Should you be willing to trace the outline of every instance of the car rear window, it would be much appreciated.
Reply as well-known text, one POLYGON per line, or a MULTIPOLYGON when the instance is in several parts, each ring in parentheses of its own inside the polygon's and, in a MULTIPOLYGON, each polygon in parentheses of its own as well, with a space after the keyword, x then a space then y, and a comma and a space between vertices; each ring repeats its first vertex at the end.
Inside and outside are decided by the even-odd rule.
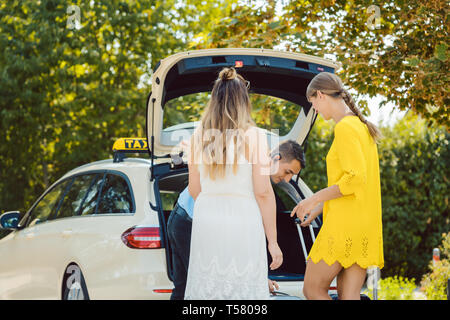
POLYGON ((134 202, 132 198, 132 194, 129 185, 126 180, 122 177, 118 175, 112 174, 107 174, 104 181, 102 186, 101 195, 96 214, 113 213, 130 213, 134 212, 134 202))
MULTIPOLYGON (((254 93, 250 93, 250 97, 252 105, 252 119, 254 119, 258 127, 269 130, 273 130, 278 135, 283 136, 289 133, 299 115, 302 108, 304 107, 283 99, 267 95, 254 93)), ((178 97, 167 102, 164 108, 163 125, 164 129, 183 123, 199 121, 204 110, 211 96, 209 92, 201 92, 178 97)))

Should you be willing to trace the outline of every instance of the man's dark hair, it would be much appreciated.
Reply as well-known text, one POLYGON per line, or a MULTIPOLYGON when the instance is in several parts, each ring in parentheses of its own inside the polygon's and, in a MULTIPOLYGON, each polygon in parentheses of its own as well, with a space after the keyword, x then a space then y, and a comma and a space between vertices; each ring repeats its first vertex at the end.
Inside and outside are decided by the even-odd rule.
POLYGON ((291 162, 292 160, 296 160, 300 162, 302 170, 306 167, 305 155, 303 149, 300 144, 295 141, 291 140, 287 140, 279 144, 279 146, 272 151, 271 156, 273 157, 278 154, 280 155, 280 160, 291 162))

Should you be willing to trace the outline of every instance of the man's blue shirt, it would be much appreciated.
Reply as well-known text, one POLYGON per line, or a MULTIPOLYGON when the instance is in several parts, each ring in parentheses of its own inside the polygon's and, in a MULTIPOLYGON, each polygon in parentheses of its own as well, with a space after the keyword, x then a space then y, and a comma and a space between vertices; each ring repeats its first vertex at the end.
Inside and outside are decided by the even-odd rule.
POLYGON ((188 190, 188 187, 186 187, 181 193, 178 199, 178 205, 182 207, 187 213, 191 219, 193 218, 194 200, 190 194, 188 190))

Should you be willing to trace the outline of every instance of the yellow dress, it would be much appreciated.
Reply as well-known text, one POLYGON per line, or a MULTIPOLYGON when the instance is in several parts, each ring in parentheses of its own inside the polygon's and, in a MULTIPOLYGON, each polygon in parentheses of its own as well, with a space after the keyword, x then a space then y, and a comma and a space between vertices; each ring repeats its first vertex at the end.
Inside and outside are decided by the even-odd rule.
POLYGON ((337 185, 344 196, 333 200, 325 201, 323 211, 323 225, 308 256, 315 264, 321 260, 332 266, 337 260, 345 269, 356 263, 363 268, 373 266, 384 267, 382 228, 381 199, 379 165, 377 146, 370 135, 367 126, 356 116, 346 116, 337 123, 334 129, 334 139, 326 158, 328 186, 337 185))

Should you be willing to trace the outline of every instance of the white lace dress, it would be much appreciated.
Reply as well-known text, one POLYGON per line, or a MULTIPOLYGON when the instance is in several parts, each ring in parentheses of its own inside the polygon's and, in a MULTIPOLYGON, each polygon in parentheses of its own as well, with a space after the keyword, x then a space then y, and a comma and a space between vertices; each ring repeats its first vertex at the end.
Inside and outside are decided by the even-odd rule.
POLYGON ((260 300, 269 298, 267 254, 265 236, 261 214, 253 192, 252 177, 252 165, 241 155, 236 176, 232 170, 232 165, 227 165, 225 179, 218 178, 214 181, 205 176, 202 164, 198 166, 200 173, 201 192, 195 201, 189 265, 185 296, 185 300, 244 300, 249 299, 260 300))

